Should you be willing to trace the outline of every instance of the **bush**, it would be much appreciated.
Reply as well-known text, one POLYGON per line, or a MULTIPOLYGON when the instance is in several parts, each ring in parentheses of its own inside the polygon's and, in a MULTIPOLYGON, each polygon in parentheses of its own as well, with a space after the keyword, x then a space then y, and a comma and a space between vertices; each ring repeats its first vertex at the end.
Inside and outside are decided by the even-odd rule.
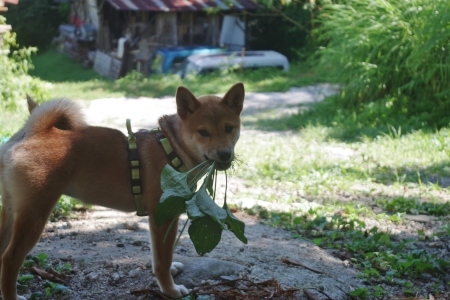
MULTIPOLYGON (((28 75, 29 68, 32 68, 31 55, 36 52, 37 49, 32 47, 26 48, 18 48, 16 41, 16 33, 8 32, 0 38, 0 108, 5 109, 15 109, 17 100, 25 98, 25 94, 29 94, 39 101, 46 97, 46 89, 43 82, 28 75), (11 50, 12 48, 16 48, 16 50, 11 50)), ((5 24, 5 18, 0 15, 0 24, 5 24)))
POLYGON ((342 83, 341 103, 345 107, 354 109, 360 112, 367 109, 391 116, 401 115, 405 117, 416 117, 422 125, 440 127, 449 125, 450 119, 450 87, 449 83, 450 63, 450 7, 445 0, 399 0, 395 1, 373 0, 344 0, 337 4, 325 4, 319 18, 320 24, 313 33, 324 46, 317 51, 315 59, 318 71, 328 75, 329 79, 342 83))

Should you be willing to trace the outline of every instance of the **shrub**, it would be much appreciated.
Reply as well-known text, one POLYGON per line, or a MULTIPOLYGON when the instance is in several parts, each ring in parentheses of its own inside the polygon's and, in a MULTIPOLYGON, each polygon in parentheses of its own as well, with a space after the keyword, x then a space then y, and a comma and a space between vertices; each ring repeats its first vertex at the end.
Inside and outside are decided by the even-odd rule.
MULTIPOLYGON (((31 55, 36 52, 36 48, 31 47, 25 48, 18 48, 16 41, 16 33, 8 32, 0 38, 0 108, 5 109, 12 109, 16 108, 16 100, 25 98, 25 94, 29 94, 39 101, 46 97, 46 90, 43 82, 28 75, 29 68, 32 68, 31 55), (12 48, 16 48, 16 50, 11 50, 12 48)), ((0 24, 5 24, 5 18, 0 15, 0 24)))
POLYGON ((450 70, 450 47, 447 43, 450 39, 450 8, 447 1, 431 0, 399 0, 395 1, 373 0, 344 0, 337 4, 325 4, 319 18, 320 24, 313 32, 324 46, 317 51, 315 57, 318 71, 328 75, 330 80, 342 82, 341 104, 345 107, 355 109, 361 112, 369 108, 373 111, 392 116, 401 115, 405 117, 416 117, 422 125, 441 127, 449 124, 450 96, 449 74, 450 70), (374 111, 374 105, 380 108, 374 111))

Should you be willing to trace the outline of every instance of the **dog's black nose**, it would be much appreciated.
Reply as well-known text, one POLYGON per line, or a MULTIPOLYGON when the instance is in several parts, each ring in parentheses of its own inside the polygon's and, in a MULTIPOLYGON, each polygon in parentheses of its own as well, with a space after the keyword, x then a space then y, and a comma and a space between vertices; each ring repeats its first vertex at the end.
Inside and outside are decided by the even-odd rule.
POLYGON ((230 159, 232 155, 232 152, 230 150, 226 149, 221 149, 223 150, 217 150, 217 155, 222 162, 228 162, 230 159))

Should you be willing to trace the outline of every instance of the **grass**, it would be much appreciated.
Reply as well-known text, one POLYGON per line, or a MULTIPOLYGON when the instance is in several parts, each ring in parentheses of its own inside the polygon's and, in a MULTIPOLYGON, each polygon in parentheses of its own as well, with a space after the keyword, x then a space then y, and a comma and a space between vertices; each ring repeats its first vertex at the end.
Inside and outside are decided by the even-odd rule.
POLYGON ((52 98, 65 98, 89 100, 100 98, 119 97, 154 97, 173 96, 178 86, 185 85, 200 95, 215 93, 225 93, 230 86, 237 82, 245 82, 247 91, 257 92, 278 91, 286 91, 292 86, 302 86, 314 83, 318 80, 312 72, 304 71, 310 69, 305 63, 295 63, 291 66, 291 70, 287 73, 274 69, 263 69, 255 71, 249 70, 229 70, 196 77, 192 76, 183 80, 176 75, 143 77, 138 73, 132 73, 121 79, 114 81, 101 77, 91 69, 85 69, 79 64, 64 55, 53 50, 38 55, 33 58, 34 70, 29 74, 51 83, 50 94, 52 98))
MULTIPOLYGON (((414 187, 424 190, 429 190, 430 198, 433 190, 443 188, 442 184, 450 175, 448 147, 442 147, 441 143, 450 144, 450 129, 443 129, 433 133, 418 131, 395 138, 380 132, 376 138, 362 138, 356 142, 341 141, 330 137, 330 128, 310 125, 295 132, 280 134, 274 134, 267 137, 260 135, 245 136, 238 146, 243 159, 250 167, 237 169, 238 176, 249 180, 255 187, 262 185, 275 187, 289 183, 289 189, 297 191, 301 197, 327 197, 327 194, 336 195, 344 193, 358 195, 366 189, 365 195, 386 191, 402 193, 403 187, 414 187)), ((333 200, 331 195, 327 200, 333 200)))

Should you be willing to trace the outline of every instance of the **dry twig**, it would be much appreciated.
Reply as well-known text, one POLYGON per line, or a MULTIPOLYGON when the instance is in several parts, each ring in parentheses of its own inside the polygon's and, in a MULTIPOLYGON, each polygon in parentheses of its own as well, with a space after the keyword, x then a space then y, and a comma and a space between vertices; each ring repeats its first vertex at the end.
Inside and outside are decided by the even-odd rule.
POLYGON ((43 269, 42 269, 35 266, 31 268, 30 267, 31 272, 43 278, 43 279, 50 280, 50 281, 62 284, 66 284, 67 283, 63 280, 65 277, 65 275, 55 271, 55 270, 50 269, 48 272, 43 269))
POLYGON ((320 300, 320 298, 314 294, 309 290, 308 289, 304 289, 303 292, 307 299, 310 300, 320 300))
POLYGON ((311 271, 318 274, 323 274, 323 272, 316 270, 306 266, 303 264, 299 262, 293 261, 287 258, 282 258, 281 261, 286 264, 291 265, 299 266, 311 271))

